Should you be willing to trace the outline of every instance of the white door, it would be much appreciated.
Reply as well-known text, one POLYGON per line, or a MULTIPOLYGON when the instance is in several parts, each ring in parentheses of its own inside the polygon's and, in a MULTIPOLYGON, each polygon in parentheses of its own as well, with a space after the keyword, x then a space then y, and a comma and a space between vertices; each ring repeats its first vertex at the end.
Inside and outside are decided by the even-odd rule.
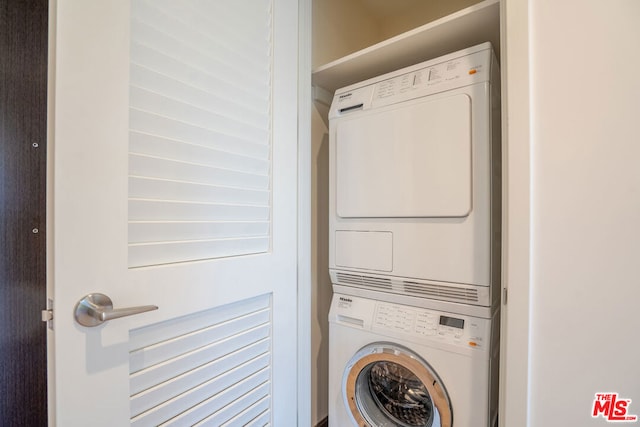
MULTIPOLYGON (((60 0, 52 3, 51 129, 50 158, 50 277, 54 310, 53 329, 50 333, 52 420, 57 426, 190 425, 295 425, 297 391, 296 294, 297 154, 297 2, 290 0, 60 0), (85 295, 100 293, 111 298, 114 310, 154 304, 159 309, 112 320, 87 328, 74 319, 74 307, 85 295)), ((100 317, 96 309, 87 314, 100 317)))

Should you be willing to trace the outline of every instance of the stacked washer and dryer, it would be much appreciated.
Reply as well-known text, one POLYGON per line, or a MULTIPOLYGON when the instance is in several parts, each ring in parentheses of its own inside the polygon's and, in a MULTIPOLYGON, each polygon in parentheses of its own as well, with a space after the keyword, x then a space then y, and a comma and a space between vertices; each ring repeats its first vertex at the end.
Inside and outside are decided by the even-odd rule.
POLYGON ((494 427, 497 421, 499 343, 501 183, 499 68, 489 42, 337 90, 330 111, 330 250, 329 267, 334 293, 330 313, 329 427, 365 426, 442 427, 494 427))

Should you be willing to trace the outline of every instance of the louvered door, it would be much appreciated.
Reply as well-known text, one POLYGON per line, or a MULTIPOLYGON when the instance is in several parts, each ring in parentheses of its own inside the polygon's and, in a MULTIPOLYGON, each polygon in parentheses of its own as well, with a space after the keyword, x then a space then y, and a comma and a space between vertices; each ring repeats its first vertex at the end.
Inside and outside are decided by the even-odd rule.
POLYGON ((52 423, 61 426, 296 425, 296 365, 297 81, 297 2, 289 0, 134 0, 130 1, 60 0, 55 5, 55 72, 52 78, 52 196, 51 275, 54 316, 51 351, 52 423), (73 319, 74 306, 85 294, 108 294, 115 309, 146 305, 157 305, 157 310, 111 320, 94 327, 81 326, 73 319))

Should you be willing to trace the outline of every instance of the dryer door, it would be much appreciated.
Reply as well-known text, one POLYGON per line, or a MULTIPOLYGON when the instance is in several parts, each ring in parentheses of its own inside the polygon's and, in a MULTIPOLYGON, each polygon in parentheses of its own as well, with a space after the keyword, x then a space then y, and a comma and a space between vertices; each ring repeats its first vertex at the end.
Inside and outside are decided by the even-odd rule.
POLYGON ((345 405, 349 410, 356 425, 362 427, 451 427, 453 415, 450 400, 445 388, 440 379, 428 363, 407 348, 392 343, 373 343, 359 350, 346 366, 342 382, 345 405))
POLYGON ((343 218, 385 218, 466 217, 472 210, 472 99, 467 93, 448 93, 444 95, 427 97, 364 112, 359 112, 336 121, 334 137, 335 157, 335 181, 336 213, 343 218))

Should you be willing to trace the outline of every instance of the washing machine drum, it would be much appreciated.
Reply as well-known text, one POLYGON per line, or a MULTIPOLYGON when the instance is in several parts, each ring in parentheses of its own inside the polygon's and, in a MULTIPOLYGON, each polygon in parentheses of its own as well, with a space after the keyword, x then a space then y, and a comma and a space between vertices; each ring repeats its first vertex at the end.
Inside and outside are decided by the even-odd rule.
POLYGON ((407 348, 391 343, 373 343, 358 351, 346 366, 342 382, 345 405, 350 412, 355 425, 362 427, 452 427, 452 411, 450 401, 445 388, 440 379, 428 363, 407 348))

